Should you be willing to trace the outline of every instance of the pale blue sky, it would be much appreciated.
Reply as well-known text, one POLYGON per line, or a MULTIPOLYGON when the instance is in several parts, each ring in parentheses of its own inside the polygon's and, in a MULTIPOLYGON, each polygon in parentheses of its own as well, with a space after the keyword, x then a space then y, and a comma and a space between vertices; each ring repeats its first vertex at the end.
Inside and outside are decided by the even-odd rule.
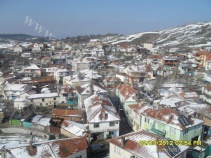
POLYGON ((39 34, 35 29, 35 25, 31 25, 30 27, 24 23, 26 16, 28 16, 54 34, 56 38, 81 35, 94 34, 117 33, 128 34, 145 31, 154 31, 189 23, 203 21, 211 21, 211 0, 151 0, 105 0, 107 1, 101 0, 0 0, 0 33, 21 33, 34 35, 44 35, 43 32, 39 34))

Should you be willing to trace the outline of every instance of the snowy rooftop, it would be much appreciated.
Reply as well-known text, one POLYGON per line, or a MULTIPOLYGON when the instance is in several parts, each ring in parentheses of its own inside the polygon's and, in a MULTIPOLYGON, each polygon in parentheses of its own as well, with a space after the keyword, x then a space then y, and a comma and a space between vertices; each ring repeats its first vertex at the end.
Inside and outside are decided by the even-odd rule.
POLYGON ((52 118, 42 118, 40 119, 35 121, 32 123, 44 126, 50 126, 50 119, 52 118))
POLYGON ((37 65, 33 64, 29 65, 31 66, 25 68, 27 71, 27 69, 40 70, 40 69, 37 65))
POLYGON ((47 98, 54 97, 58 97, 58 93, 48 93, 44 94, 34 94, 30 95, 27 99, 31 99, 42 98, 47 98))
POLYGON ((177 152, 173 151, 170 154, 167 146, 149 145, 140 145, 140 141, 152 141, 165 140, 165 138, 149 133, 145 131, 137 131, 139 132, 135 132, 128 134, 115 138, 109 140, 109 142, 116 145, 133 154, 138 157, 151 158, 169 158, 173 156, 169 156, 172 154, 174 155, 173 157, 177 157, 177 156, 185 151, 190 147, 186 146, 175 146, 178 150, 177 152), (125 143, 123 147, 121 147, 121 143, 123 137, 125 139, 125 143))
MULTIPOLYGON (((15 147, 15 146, 19 147, 23 145, 25 146, 28 142, 29 144, 29 136, 25 135, 15 134, 1 134, 0 137, 0 151, 2 147, 5 146, 12 147, 10 146, 15 147)), ((45 139, 41 138, 35 137, 33 138, 38 141, 42 141, 45 139)))
POLYGON ((53 140, 40 142, 33 143, 33 149, 30 149, 30 145, 29 144, 21 145, 14 147, 5 147, 5 153, 6 151, 5 157, 11 158, 9 157, 26 158, 30 158, 53 157, 70 157, 71 155, 87 149, 88 146, 87 145, 86 138, 84 137, 81 138, 70 138, 57 140, 53 140))
MULTIPOLYGON (((87 94, 91 94, 91 85, 89 82, 88 84, 84 84, 79 87, 82 89, 81 94, 84 94, 82 95, 87 94)), ((96 85, 98 84, 93 84, 93 89, 94 93, 107 93, 107 92, 103 87, 96 85)))
POLYGON ((111 102, 110 99, 106 98, 102 96, 100 96, 96 94, 93 95, 84 100, 85 109, 87 116, 88 123, 89 122, 93 122, 110 121, 117 121, 119 120, 119 116, 118 116, 115 108, 111 102), (103 114, 104 112, 105 116, 104 118, 103 114))
POLYGON ((139 72, 147 70, 146 69, 145 65, 141 65, 135 66, 136 65, 132 65, 126 68, 126 69, 131 72, 139 72))
POLYGON ((18 98, 18 97, 13 101, 16 102, 26 102, 26 99, 24 98, 18 98))
POLYGON ((183 101, 183 99, 175 98, 166 98, 168 99, 164 99, 160 100, 159 104, 161 105, 165 105, 169 107, 176 107, 176 103, 181 102, 179 101, 183 101))
POLYGON ((19 91, 24 91, 26 86, 28 85, 24 84, 7 84, 4 89, 5 90, 19 91))
POLYGON ((71 133, 75 135, 76 136, 83 136, 84 134, 84 130, 85 132, 83 124, 81 124, 71 121, 66 120, 62 123, 62 127, 60 127, 71 133))
POLYGON ((183 88, 185 86, 183 84, 173 83, 165 83, 164 82, 163 87, 168 88, 175 88, 175 87, 179 88, 183 88))

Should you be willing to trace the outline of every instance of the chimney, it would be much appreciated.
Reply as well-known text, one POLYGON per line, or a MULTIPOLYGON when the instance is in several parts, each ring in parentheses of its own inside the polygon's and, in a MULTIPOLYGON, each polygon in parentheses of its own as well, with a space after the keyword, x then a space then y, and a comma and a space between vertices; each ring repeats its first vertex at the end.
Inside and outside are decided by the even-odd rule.
POLYGON ((125 137, 121 137, 121 147, 123 148, 125 144, 125 137))
POLYGON ((102 118, 105 119, 105 111, 102 111, 102 118))
POLYGON ((33 147, 32 145, 33 141, 33 136, 31 131, 30 134, 30 142, 29 140, 30 145, 30 149, 34 148, 33 147))

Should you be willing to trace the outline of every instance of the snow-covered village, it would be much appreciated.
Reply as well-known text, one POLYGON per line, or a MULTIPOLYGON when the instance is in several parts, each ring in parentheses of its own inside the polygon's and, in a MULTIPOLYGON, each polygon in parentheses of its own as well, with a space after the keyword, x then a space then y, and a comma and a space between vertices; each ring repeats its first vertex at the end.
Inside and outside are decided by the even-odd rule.
MULTIPOLYGON (((58 31, 64 34, 61 39, 56 37, 57 33, 53 28, 43 21, 52 23, 51 18, 42 20, 29 12, 22 19, 22 25, 17 24, 17 29, 23 27, 25 31, 5 31, 11 29, 4 24, 0 30, 0 158, 210 158, 211 152, 211 21, 200 21, 187 23, 183 22, 162 28, 150 27, 144 31, 136 32, 135 28, 127 34, 121 31, 121 27, 130 27, 120 19, 118 28, 113 20, 113 28, 120 29, 118 33, 96 33, 90 28, 92 21, 84 26, 80 23, 77 27, 81 33, 75 32, 76 36, 71 36, 64 32, 65 28, 62 23, 55 24, 58 31)), ((83 20, 80 14, 74 15, 79 18, 71 19, 76 23, 83 20)), ((63 20, 59 10, 57 14, 51 13, 54 17, 63 20)), ((93 10, 86 16, 93 16, 93 10)), ((94 7, 86 2, 88 7, 94 7)), ((70 12, 64 8, 64 13, 70 12)), ((100 15, 105 12, 101 9, 100 15)), ((123 18, 128 19, 129 14, 123 18)), ((64 24, 68 24, 68 18, 64 24)), ((2 6, 7 5, 6 1, 2 6)), ((97 6, 102 8, 107 6, 97 6)), ((22 7, 22 11, 27 10, 22 7)), ((115 8, 120 11, 119 7, 115 8)))

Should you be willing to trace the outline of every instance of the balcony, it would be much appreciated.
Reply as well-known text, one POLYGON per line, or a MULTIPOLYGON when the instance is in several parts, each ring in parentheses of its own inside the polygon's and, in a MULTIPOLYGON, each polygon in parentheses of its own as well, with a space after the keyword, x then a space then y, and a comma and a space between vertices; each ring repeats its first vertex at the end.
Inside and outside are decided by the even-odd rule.
POLYGON ((165 137, 166 131, 162 131, 154 128, 153 126, 150 130, 155 133, 163 137, 165 137))
POLYGON ((78 98, 74 98, 72 99, 68 99, 68 105, 72 105, 70 106, 74 105, 77 105, 78 103, 78 98))

